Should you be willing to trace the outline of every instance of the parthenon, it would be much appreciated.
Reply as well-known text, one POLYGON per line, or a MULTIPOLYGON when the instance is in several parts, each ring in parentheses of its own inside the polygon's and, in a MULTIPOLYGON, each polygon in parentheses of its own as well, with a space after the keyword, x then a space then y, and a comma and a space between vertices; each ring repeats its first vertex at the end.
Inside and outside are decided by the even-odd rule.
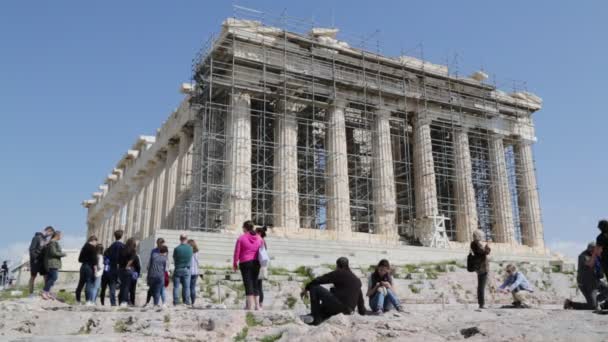
POLYGON ((373 243, 436 245, 438 238, 448 240, 448 247, 465 247, 475 229, 482 229, 492 242, 530 251, 544 252, 543 230, 532 149, 536 137, 531 114, 541 109, 542 99, 526 91, 505 92, 486 82, 488 77, 482 70, 465 77, 451 74, 447 67, 409 56, 392 57, 350 46, 335 28, 312 28, 301 31, 270 25, 257 20, 226 18, 220 31, 194 59, 192 81, 181 86, 184 100, 153 136, 139 136, 89 199, 82 203, 87 209, 88 234, 96 234, 106 245, 115 229, 140 239, 152 238, 159 229, 235 233, 246 219, 270 227, 275 235, 313 239, 364 240, 373 243))

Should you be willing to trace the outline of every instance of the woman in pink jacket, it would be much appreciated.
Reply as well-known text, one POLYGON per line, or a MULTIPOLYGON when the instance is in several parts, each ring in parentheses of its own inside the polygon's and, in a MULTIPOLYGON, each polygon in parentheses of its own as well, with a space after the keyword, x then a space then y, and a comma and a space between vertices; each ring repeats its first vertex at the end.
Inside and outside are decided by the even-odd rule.
POLYGON ((237 266, 240 269, 245 289, 246 299, 246 310, 250 310, 255 306, 255 310, 259 310, 259 300, 258 277, 260 268, 260 264, 258 260, 258 252, 264 241, 255 233, 253 222, 247 220, 243 225, 243 234, 237 239, 234 252, 233 265, 233 271, 237 271, 237 266))

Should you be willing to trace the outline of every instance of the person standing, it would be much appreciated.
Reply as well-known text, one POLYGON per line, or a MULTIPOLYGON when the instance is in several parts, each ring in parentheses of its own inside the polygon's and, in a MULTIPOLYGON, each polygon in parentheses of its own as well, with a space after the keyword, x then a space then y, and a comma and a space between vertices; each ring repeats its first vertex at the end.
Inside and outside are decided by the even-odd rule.
POLYGON ((473 232, 473 240, 471 243, 470 248, 474 255, 476 266, 477 280, 477 296, 479 309, 485 309, 485 287, 486 287, 489 269, 489 260, 488 256, 491 251, 488 242, 484 247, 481 241, 485 238, 485 233, 479 229, 473 232))
POLYGON ((596 245, 602 248, 601 261, 602 274, 606 276, 606 280, 608 281, 608 220, 603 219, 598 222, 598 228, 600 232, 596 239, 596 245))
POLYGON ((8 277, 9 269, 7 263, 7 261, 3 261, 3 263, 1 269, 1 277, 2 281, 0 282, 0 286, 6 286, 8 283, 8 277))
POLYGON ((132 288, 132 283, 134 280, 134 276, 135 270, 140 269, 140 265, 136 264, 140 261, 137 257, 137 244, 135 238, 129 238, 126 242, 125 247, 122 249, 118 258, 118 275, 120 282, 119 305, 123 307, 128 306, 131 297, 130 292, 132 288))
POLYGON ((577 285, 583 296, 585 297, 586 303, 574 302, 568 299, 565 300, 564 305, 564 309, 584 310, 594 310, 598 309, 598 302, 597 298, 600 292, 606 292, 606 285, 601 282, 602 274, 597 272, 596 268, 596 264, 600 261, 603 249, 601 246, 596 246, 596 243, 590 242, 587 247, 587 249, 580 254, 578 258, 577 279, 577 285))
POLYGON ((49 241, 55 230, 52 226, 46 226, 42 232, 36 232, 30 243, 29 252, 30 270, 29 289, 30 297, 32 297, 34 293, 34 286, 35 280, 37 275, 45 276, 44 267, 42 257, 43 257, 42 252, 44 247, 49 241))
POLYGON ((147 282, 150 287, 153 299, 154 306, 158 306, 160 302, 161 291, 164 287, 164 283, 165 271, 167 267, 167 259, 168 249, 166 245, 161 245, 158 252, 151 255, 150 262, 148 267, 147 282))
POLYGON ((188 237, 183 233, 180 237, 180 244, 173 250, 173 258, 175 267, 173 275, 173 281, 174 285, 173 292, 173 305, 179 305, 179 289, 181 283, 182 291, 182 303, 190 306, 190 270, 193 252, 192 247, 187 243, 188 237))
MULTIPOLYGON (((258 300, 256 304, 261 310, 263 307, 264 296, 263 287, 263 280, 267 273, 267 269, 268 265, 262 265, 260 262, 260 269, 257 282, 258 291, 259 293, 258 300)), ((265 238, 267 234, 267 225, 260 228, 256 228, 256 232, 258 236, 262 239, 263 243, 261 248, 267 251, 267 244, 265 238)))
MULTIPOLYGON (((133 264, 133 274, 131 285, 129 291, 129 305, 134 306, 135 306, 136 292, 137 286, 137 282, 141 274, 141 261, 138 253, 136 251, 135 257, 135 261, 133 264)), ((137 240, 136 243, 137 245, 137 240)))
POLYGON ((342 313, 348 315, 352 313, 356 307, 360 315, 365 315, 366 311, 363 296, 361 289, 362 284, 358 277, 349 269, 349 260, 345 257, 340 257, 336 262, 336 270, 316 278, 309 282, 302 291, 301 297, 306 296, 307 292, 310 294, 311 314, 307 317, 312 319, 312 321, 306 320, 305 323, 314 325, 318 325, 330 317, 342 313), (322 286, 324 284, 333 284, 331 291, 322 286))
POLYGON ((96 244, 97 258, 97 265, 95 271, 95 282, 94 289, 92 293, 93 297, 91 302, 96 303, 96 302, 101 285, 102 280, 105 269, 104 258, 103 254, 104 250, 103 246, 100 244, 96 244))
POLYGON ((61 259, 66 256, 59 245, 62 235, 60 231, 54 231, 51 239, 44 250, 44 254, 43 258, 44 262, 44 266, 47 271, 47 274, 42 294, 42 298, 46 300, 56 298, 51 292, 51 290, 58 278, 58 273, 62 266, 61 259))
MULTIPOLYGON (((107 285, 110 291, 110 302, 112 306, 116 306, 116 291, 118 283, 118 260, 121 253, 125 246, 120 240, 122 239, 123 235, 123 230, 115 230, 114 235, 115 241, 109 246, 104 255, 107 259, 107 268, 106 273, 107 285)), ((101 295, 102 303, 105 296, 105 287, 102 281, 102 288, 101 295)))
POLYGON ((192 248, 193 253, 192 256, 190 270, 190 300, 192 305, 195 304, 197 288, 197 279, 199 275, 199 265, 198 252, 199 250, 195 240, 189 238, 188 243, 192 248))
POLYGON ((259 276, 260 264, 257 258, 259 250, 263 243, 262 239, 256 234, 252 221, 247 221, 243 223, 243 234, 237 239, 234 251, 233 262, 233 271, 236 272, 237 268, 241 271, 242 279, 245 287, 246 303, 245 310, 252 310, 255 306, 255 310, 259 310, 259 298, 258 278, 259 276))
POLYGON ((92 298, 95 285, 95 273, 98 261, 97 256, 97 249, 96 251, 97 240, 96 236, 93 235, 89 237, 87 241, 81 249, 78 260, 81 264, 79 281, 75 293, 76 301, 81 304, 81 293, 84 286, 85 291, 85 299, 87 305, 93 305, 92 298))
MULTIPOLYGON (((156 241, 156 247, 151 251, 148 264, 148 273, 154 254, 160 253, 161 246, 165 246, 165 240, 162 238, 158 238, 156 241)), ((146 301, 144 307, 149 304, 150 300, 151 300, 153 295, 152 289, 153 288, 149 287, 147 292, 146 301)), ((162 286, 160 292, 161 290, 160 294, 162 301, 163 305, 166 303, 166 299, 165 288, 166 287, 162 286)), ((168 261, 167 259, 165 271, 166 273, 168 269, 168 261)), ((164 283, 164 278, 163 281, 164 283)))
POLYGON ((373 312, 379 315, 390 310, 393 306, 398 311, 403 311, 400 301, 394 291, 393 284, 393 280, 390 274, 390 263, 385 259, 381 259, 374 271, 369 278, 367 295, 369 298, 370 307, 373 312))

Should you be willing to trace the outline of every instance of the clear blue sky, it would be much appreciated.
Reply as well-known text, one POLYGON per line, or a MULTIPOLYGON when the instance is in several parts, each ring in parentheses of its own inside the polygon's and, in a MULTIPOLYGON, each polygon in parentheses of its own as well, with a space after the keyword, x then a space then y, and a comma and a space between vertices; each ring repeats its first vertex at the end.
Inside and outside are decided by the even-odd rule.
MULTIPOLYGON (((9 0, 0 2, 0 223, 1 230, 0 257, 19 249, 43 226, 51 224, 73 237, 84 236, 86 211, 79 204, 95 190, 119 158, 140 134, 154 134, 155 130, 180 101, 179 83, 189 80, 191 59, 210 34, 219 31, 222 20, 232 14, 232 1, 47 1, 9 0)), ((315 19, 320 26, 333 24, 350 34, 368 36, 378 29, 383 54, 398 55, 403 49, 419 55, 422 42, 425 58, 440 64, 457 57, 459 74, 467 74, 482 67, 509 88, 510 80, 526 80, 529 89, 544 98, 544 109, 534 115, 539 141, 535 148, 546 240, 561 249, 570 248, 572 255, 587 241, 595 238, 597 218, 608 216, 606 171, 608 167, 606 132, 608 117, 605 103, 608 78, 608 39, 608 3, 601 1, 568 2, 540 1, 312 1, 243 1, 238 4, 272 13, 315 19)))

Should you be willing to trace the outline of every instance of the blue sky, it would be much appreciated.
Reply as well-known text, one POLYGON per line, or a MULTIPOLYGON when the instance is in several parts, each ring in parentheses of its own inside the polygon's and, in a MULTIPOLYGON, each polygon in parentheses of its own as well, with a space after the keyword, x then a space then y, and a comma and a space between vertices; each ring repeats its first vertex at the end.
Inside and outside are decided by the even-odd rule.
MULTIPOLYGON (((0 258, 22 252, 34 232, 50 224, 65 232, 77 246, 84 233, 86 212, 79 202, 90 197, 119 158, 140 134, 152 134, 180 101, 179 84, 190 79, 191 59, 211 33, 219 31, 222 20, 233 14, 231 1, 8 1, 0 2, 0 192, 0 258)), ((528 89, 544 98, 544 107, 535 117, 539 141, 535 148, 546 242, 573 255, 588 241, 595 238, 597 219, 608 215, 606 171, 608 167, 606 132, 608 117, 605 103, 608 75, 607 61, 608 3, 600 1, 570 2, 538 1, 359 1, 313 0, 288 3, 284 1, 243 1, 238 4, 271 13, 315 20, 319 26, 336 25, 349 35, 371 37, 369 45, 375 47, 378 38, 382 53, 395 56, 404 50, 438 63, 449 63, 462 75, 484 67, 508 91, 515 80, 526 81, 528 89)))

